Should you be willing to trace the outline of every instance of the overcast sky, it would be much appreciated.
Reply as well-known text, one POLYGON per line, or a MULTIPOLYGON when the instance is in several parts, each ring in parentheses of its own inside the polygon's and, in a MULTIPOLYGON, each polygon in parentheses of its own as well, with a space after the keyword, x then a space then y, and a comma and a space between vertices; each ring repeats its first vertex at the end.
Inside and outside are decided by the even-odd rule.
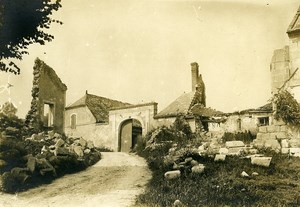
MULTIPOLYGON (((206 86, 207 106, 226 112, 258 107, 265 104, 271 95, 270 76, 269 66, 273 50, 281 48, 288 43, 286 31, 300 4, 300 0, 266 0, 222 1, 124 0, 63 0, 61 10, 55 13, 54 17, 64 22, 63 26, 55 23, 49 31, 56 37, 53 41, 43 46, 33 45, 29 48, 30 55, 25 56, 19 64, 22 70, 19 76, 10 75, 10 81, 14 86, 11 90, 10 98, 18 108, 20 117, 24 117, 30 107, 34 60, 37 56, 52 67, 68 87, 67 96, 67 105, 82 97, 86 90, 92 94, 135 104, 153 101, 158 102, 159 111, 165 107, 183 93, 191 91, 191 83, 190 62, 198 62, 206 86)), ((8 74, 0 72, 0 85, 6 85, 8 74)), ((9 97, 7 91, 0 93, 0 103, 7 101, 9 97)))

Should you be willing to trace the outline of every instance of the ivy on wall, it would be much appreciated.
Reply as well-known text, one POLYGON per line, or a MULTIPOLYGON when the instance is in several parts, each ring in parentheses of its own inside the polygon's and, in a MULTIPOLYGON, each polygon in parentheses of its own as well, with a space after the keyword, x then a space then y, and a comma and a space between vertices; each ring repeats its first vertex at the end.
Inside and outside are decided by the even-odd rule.
POLYGON ((274 96, 275 110, 274 118, 278 120, 278 119, 282 119, 285 123, 293 125, 299 125, 300 127, 300 106, 299 104, 292 94, 285 90, 283 90, 274 96))

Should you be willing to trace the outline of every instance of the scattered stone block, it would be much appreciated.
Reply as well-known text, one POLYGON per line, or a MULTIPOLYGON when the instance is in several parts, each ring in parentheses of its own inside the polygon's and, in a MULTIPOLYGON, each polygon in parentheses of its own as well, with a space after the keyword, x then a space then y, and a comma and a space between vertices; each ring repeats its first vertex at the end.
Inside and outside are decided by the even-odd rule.
POLYGON ((289 148, 281 148, 281 153, 284 154, 289 154, 289 148))
POLYGON ((289 143, 287 139, 283 139, 282 141, 281 139, 281 147, 284 148, 288 148, 289 147, 289 143))
POLYGON ((229 150, 226 148, 220 148, 219 150, 219 154, 224 154, 225 155, 229 153, 229 150))
POLYGON ((55 147, 62 147, 65 143, 66 142, 62 139, 58 139, 56 142, 55 147))
POLYGON ((61 155, 62 156, 69 155, 70 153, 68 149, 64 147, 57 147, 54 152, 55 156, 61 155))
POLYGON ((87 141, 82 138, 79 139, 79 143, 82 147, 86 147, 87 145, 87 141))
POLYGON ((204 172, 205 166, 202 164, 198 164, 200 165, 193 166, 191 169, 192 173, 199 174, 204 172))
POLYGON ((38 135, 36 134, 32 134, 31 136, 31 140, 38 140, 38 135))
POLYGON ((205 153, 206 152, 206 148, 205 145, 201 145, 198 149, 198 152, 200 155, 205 153))
POLYGON ((181 172, 179 170, 175 170, 173 171, 169 171, 164 174, 164 177, 169 180, 177 178, 181 176, 181 172))
POLYGON ((272 159, 272 157, 258 157, 255 156, 251 157, 251 164, 265 167, 269 167, 272 159))
POLYGON ((87 149, 84 150, 84 154, 88 154, 92 151, 91 150, 87 148, 87 149))
POLYGON ((241 173, 242 178, 243 177, 249 177, 249 174, 244 171, 241 173))
POLYGON ((246 145, 241 141, 227 141, 225 144, 226 147, 229 148, 243 147, 246 145))
POLYGON ((196 161, 194 160, 193 160, 192 160, 190 164, 192 165, 190 166, 195 166, 200 164, 196 161))
POLYGON ((254 172, 253 171, 252 176, 258 176, 260 174, 256 172, 254 172))
POLYGON ((83 157, 84 153, 83 154, 83 150, 81 146, 74 146, 73 149, 76 155, 80 156, 78 157, 83 157))
POLYGON ((185 205, 179 200, 175 200, 175 202, 173 204, 174 207, 184 207, 185 205))
POLYGON ((219 154, 215 155, 215 157, 214 161, 216 162, 217 161, 225 161, 226 157, 226 155, 224 154, 219 154))
POLYGON ((194 159, 192 157, 188 157, 185 159, 185 163, 188 163, 192 161, 194 159))
POLYGON ((238 147, 234 148, 229 148, 228 151, 228 155, 238 155, 243 154, 241 153, 245 150, 244 149, 243 147, 238 147))
POLYGON ((289 154, 292 156, 296 157, 300 157, 300 148, 290 148, 289 150, 289 154))

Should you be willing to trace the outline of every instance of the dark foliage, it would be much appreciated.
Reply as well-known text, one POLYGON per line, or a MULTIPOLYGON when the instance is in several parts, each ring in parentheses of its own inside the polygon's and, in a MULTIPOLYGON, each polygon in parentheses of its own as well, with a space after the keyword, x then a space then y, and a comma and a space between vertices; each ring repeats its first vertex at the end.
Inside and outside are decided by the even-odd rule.
POLYGON ((16 74, 20 74, 20 68, 13 62, 6 63, 4 60, 15 58, 21 60, 24 54, 28 54, 27 50, 29 45, 34 43, 38 43, 42 45, 54 39, 54 36, 45 32, 44 29, 49 29, 52 22, 56 22, 61 24, 63 23, 50 17, 54 11, 57 11, 61 7, 60 0, 53 1, 49 0, 0 0, 0 70, 16 74))
POLYGON ((235 133, 225 132, 222 138, 223 142, 232 141, 242 141, 247 144, 251 143, 256 137, 256 136, 251 134, 251 132, 247 131, 249 132, 241 132, 235 133))
POLYGON ((288 91, 284 90, 275 95, 274 100, 276 106, 275 115, 275 119, 281 119, 286 123, 293 125, 299 125, 300 123, 300 106, 296 99, 291 95, 288 91))

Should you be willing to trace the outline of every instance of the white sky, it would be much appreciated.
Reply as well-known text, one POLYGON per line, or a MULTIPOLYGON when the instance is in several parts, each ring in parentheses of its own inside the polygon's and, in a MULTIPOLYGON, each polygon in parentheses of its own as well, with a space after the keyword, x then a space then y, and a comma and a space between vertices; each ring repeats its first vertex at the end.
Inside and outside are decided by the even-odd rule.
MULTIPOLYGON (((159 103, 159 111, 183 93, 191 90, 190 62, 198 62, 206 86, 207 106, 226 112, 257 107, 265 104, 270 97, 270 75, 269 66, 273 51, 288 44, 286 30, 300 4, 300 0, 219 1, 127 0, 62 0, 63 7, 54 16, 65 23, 62 26, 54 23, 49 31, 55 36, 54 41, 43 46, 37 45, 30 46, 29 54, 19 64, 22 70, 19 76, 11 75, 10 81, 14 86, 11 90, 11 100, 17 105, 20 117, 24 117, 30 107, 32 80, 32 69, 34 60, 37 56, 52 67, 68 87, 67 96, 67 105, 82 97, 87 89, 92 94, 135 104, 145 102, 155 101, 159 103)), ((0 71, 0 85, 6 84, 9 75, 0 71)), ((0 104, 9 99, 7 91, 0 93, 0 104)))

